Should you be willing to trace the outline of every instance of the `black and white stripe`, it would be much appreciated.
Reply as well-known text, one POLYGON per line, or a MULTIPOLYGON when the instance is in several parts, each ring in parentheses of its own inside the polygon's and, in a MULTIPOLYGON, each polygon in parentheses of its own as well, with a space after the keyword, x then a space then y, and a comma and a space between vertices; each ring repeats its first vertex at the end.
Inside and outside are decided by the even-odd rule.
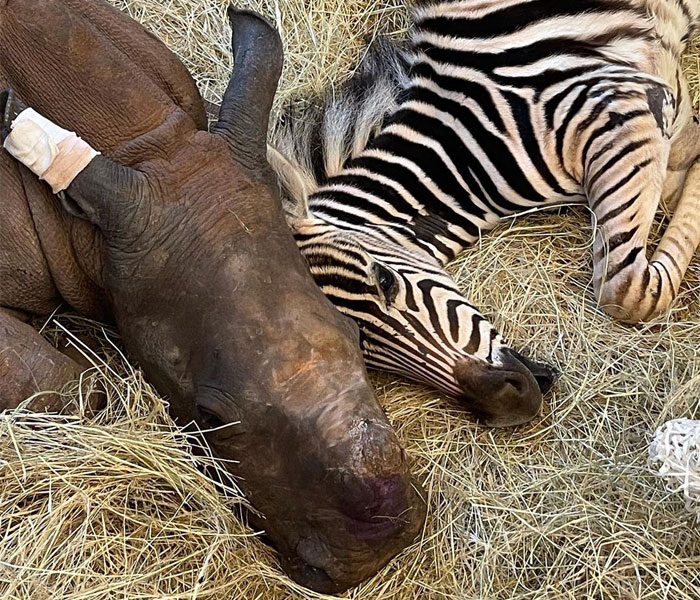
MULTIPOLYGON (((418 0, 410 39, 403 47, 383 40, 373 46, 354 77, 321 107, 288 112, 276 134, 270 160, 281 177, 290 205, 290 222, 317 281, 339 309, 360 323, 368 365, 430 383, 450 394, 460 394, 453 372, 455 363, 466 356, 498 367, 504 342, 486 319, 468 302, 442 267, 503 217, 546 204, 588 200, 603 223, 630 216, 643 192, 634 188, 639 170, 664 167, 654 159, 689 120, 689 102, 677 60, 700 16, 700 0, 418 0), (659 44, 676 62, 672 73, 659 69, 659 44)), ((627 230, 612 232, 605 246, 620 273, 635 263, 646 224, 631 221, 627 230)))

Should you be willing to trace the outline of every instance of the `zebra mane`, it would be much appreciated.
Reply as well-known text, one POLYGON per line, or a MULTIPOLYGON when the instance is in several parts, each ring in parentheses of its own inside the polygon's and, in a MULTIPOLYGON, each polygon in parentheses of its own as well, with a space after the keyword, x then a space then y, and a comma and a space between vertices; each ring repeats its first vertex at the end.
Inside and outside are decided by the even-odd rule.
POLYGON ((329 89, 323 97, 314 100, 290 101, 282 110, 273 134, 269 153, 270 164, 277 173, 287 203, 297 204, 306 200, 309 194, 341 171, 346 161, 360 153, 378 133, 387 116, 397 108, 403 93, 408 86, 409 59, 407 51, 400 45, 386 38, 379 38, 370 45, 351 78, 337 88, 329 89))

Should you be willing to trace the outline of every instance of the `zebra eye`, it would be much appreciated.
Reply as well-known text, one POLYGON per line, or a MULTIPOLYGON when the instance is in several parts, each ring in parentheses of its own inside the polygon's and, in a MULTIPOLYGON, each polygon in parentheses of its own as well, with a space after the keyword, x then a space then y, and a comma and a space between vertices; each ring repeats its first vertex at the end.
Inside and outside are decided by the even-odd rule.
POLYGON ((387 303, 391 303, 396 297, 398 293, 398 282, 393 272, 380 264, 376 264, 375 267, 376 276, 379 287, 382 292, 387 303))

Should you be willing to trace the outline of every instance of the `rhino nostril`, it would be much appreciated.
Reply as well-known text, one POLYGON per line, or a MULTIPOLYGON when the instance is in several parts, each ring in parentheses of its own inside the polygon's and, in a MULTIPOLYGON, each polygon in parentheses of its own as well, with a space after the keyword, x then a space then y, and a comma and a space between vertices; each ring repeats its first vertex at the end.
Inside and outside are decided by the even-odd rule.
POLYGON ((298 557, 291 559, 285 559, 283 556, 283 566, 286 572, 296 581, 303 586, 320 593, 334 593, 344 590, 344 586, 340 585, 334 581, 324 569, 316 567, 307 563, 302 559, 298 557))
POLYGON ((299 541, 296 550, 297 554, 302 561, 307 565, 317 569, 324 570, 333 559, 331 554, 326 545, 316 538, 304 538, 299 541))

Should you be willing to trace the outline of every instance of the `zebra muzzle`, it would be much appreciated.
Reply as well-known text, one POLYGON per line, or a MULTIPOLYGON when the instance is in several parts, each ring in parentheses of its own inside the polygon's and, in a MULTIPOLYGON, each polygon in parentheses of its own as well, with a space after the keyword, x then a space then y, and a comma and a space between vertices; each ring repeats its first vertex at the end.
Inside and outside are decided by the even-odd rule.
POLYGON ((510 427, 527 423, 537 415, 541 406, 543 394, 550 389, 556 378, 556 371, 548 366, 532 361, 509 349, 503 349, 501 363, 498 367, 470 357, 460 359, 455 368, 455 376, 462 390, 462 398, 468 409, 490 427, 510 427))

